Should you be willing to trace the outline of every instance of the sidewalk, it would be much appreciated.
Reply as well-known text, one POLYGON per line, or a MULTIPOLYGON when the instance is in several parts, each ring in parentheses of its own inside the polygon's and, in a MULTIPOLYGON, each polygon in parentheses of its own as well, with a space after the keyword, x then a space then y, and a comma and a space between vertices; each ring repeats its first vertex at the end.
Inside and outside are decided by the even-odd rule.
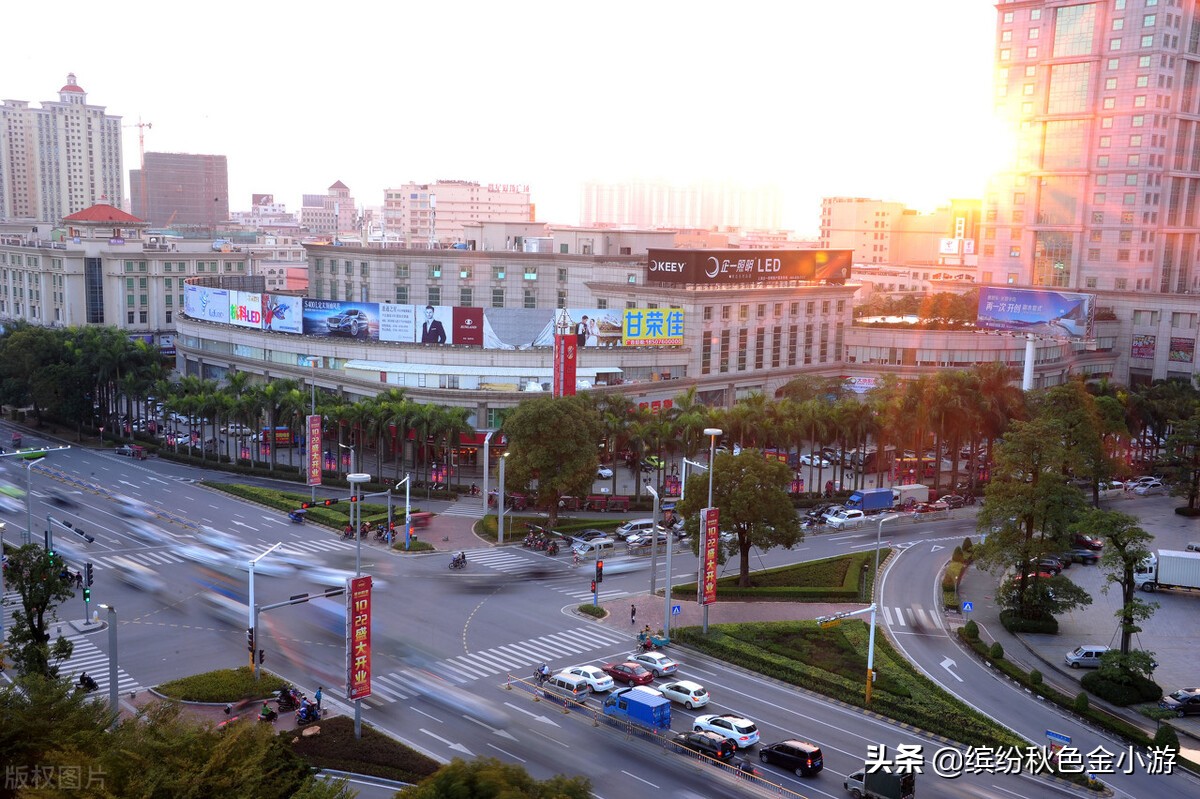
MULTIPOLYGON (((1067 668, 1063 660, 1065 653, 1081 643, 1107 642, 1112 633, 1112 619, 1106 614, 1077 614, 1060 620, 1060 635, 1010 633, 999 621, 1000 608, 993 599, 998 582, 993 575, 975 568, 968 568, 959 589, 960 598, 972 600, 973 611, 954 620, 948 616, 948 628, 953 632, 970 618, 980 627, 980 639, 986 643, 999 642, 1004 650, 1004 659, 1028 671, 1035 669, 1043 672, 1045 683, 1070 697, 1083 690, 1078 681, 1087 671, 1067 668)), ((1089 694, 1090 704, 1152 735, 1156 727, 1155 721, 1130 708, 1117 707, 1089 694)), ((1200 718, 1168 719, 1180 735, 1183 748, 1193 750, 1200 748, 1200 718)), ((1076 565, 1065 574, 1070 577, 1070 571, 1095 567, 1076 565)), ((1194 750, 1188 758, 1196 756, 1194 750)), ((1164 690, 1174 690, 1164 685, 1164 690)))

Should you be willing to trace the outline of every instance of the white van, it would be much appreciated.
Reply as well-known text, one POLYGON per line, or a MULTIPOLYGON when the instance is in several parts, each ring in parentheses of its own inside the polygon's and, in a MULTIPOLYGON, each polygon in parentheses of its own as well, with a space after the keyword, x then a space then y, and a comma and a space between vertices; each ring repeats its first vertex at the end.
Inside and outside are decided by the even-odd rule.
POLYGON ((647 533, 651 531, 655 526, 654 520, 647 518, 629 520, 616 528, 615 533, 616 538, 623 541, 632 535, 647 533))
POLYGON ((584 677, 565 673, 558 673, 547 679, 543 686, 543 692, 548 696, 563 699, 569 699, 575 701, 583 701, 590 692, 590 685, 584 677))
POLYGON ((1108 647, 1101 645, 1082 645, 1067 653, 1063 661, 1072 668, 1099 668, 1101 661, 1101 656, 1108 651, 1108 647))
POLYGON ((572 550, 581 558, 602 558, 611 555, 615 552, 615 541, 610 538, 599 538, 577 544, 572 550))

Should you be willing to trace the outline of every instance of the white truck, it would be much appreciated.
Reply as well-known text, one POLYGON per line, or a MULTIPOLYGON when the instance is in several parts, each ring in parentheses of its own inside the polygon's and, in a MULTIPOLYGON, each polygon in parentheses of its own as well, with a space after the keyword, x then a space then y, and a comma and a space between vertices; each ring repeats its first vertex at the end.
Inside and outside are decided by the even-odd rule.
POLYGON ((908 505, 927 502, 929 501, 929 487, 922 484, 907 484, 892 487, 893 496, 894 498, 893 507, 897 509, 901 509, 908 505))
POLYGON ((1136 568, 1134 575, 1135 584, 1144 591, 1152 592, 1160 588, 1200 589, 1200 552, 1188 551, 1160 550, 1157 555, 1153 553, 1136 568))

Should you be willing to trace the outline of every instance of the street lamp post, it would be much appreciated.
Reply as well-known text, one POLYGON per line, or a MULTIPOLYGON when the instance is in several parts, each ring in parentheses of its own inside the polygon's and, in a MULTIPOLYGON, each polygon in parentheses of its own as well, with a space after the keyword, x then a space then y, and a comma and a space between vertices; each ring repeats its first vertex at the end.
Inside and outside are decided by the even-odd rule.
MULTIPOLYGON (((710 448, 708 494, 708 500, 707 507, 711 509, 713 504, 713 478, 715 470, 714 466, 715 454, 715 441, 717 437, 722 435, 723 431, 718 428, 705 428, 702 433, 710 438, 710 448)), ((707 635, 709 624, 709 615, 708 606, 706 603, 703 610, 703 621, 702 632, 707 635)), ((705 526, 704 535, 707 536, 707 526, 705 526)), ((703 561, 703 551, 701 557, 703 561)))
MULTIPOLYGON (((865 700, 868 705, 871 701, 873 678, 873 655, 875 635, 875 626, 877 598, 872 605, 868 651, 868 659, 866 681, 865 700)), ((900 518, 895 513, 880 517, 877 528, 877 536, 875 556, 875 568, 872 583, 872 593, 875 594, 875 587, 878 581, 878 574, 880 555, 882 526, 884 522, 900 518)))
POLYGON ((490 442, 496 430, 488 430, 486 433, 483 446, 484 453, 481 495, 484 503, 483 516, 487 515, 486 505, 488 494, 490 473, 490 442))
MULTIPOLYGON (((0 645, 6 640, 4 628, 4 619, 7 613, 0 607, 0 645)), ((5 523, 0 522, 0 560, 4 560, 4 534, 6 527, 5 523)), ((4 569, 0 567, 0 597, 1 599, 6 591, 4 573, 4 569)))
MULTIPOLYGON (((407 472, 405 478, 394 486, 397 491, 401 485, 405 485, 405 511, 404 516, 405 538, 405 549, 408 550, 410 546, 410 482, 411 474, 407 472)), ((389 513, 389 537, 391 528, 391 519, 389 513)), ((389 503, 390 501, 390 491, 389 493, 389 503)), ((389 538, 389 544, 392 543, 389 538)))
POLYGON ((118 678, 118 649, 115 606, 100 603, 99 607, 107 610, 108 615, 109 661, 109 688, 110 710, 113 716, 112 727, 116 727, 119 717, 118 678))
POLYGON ((505 465, 508 454, 507 452, 502 454, 499 460, 499 469, 497 507, 497 527, 498 543, 504 544, 504 529, 505 491, 505 465))
POLYGON ((32 517, 31 513, 32 501, 31 478, 32 467, 44 460, 44 456, 30 461, 26 462, 27 476, 26 503, 27 507, 27 527, 24 544, 29 544, 32 540, 32 517))
MULTIPOLYGON (((653 498, 652 526, 650 531, 651 539, 650 592, 652 596, 656 590, 657 551, 659 504, 659 495, 656 489, 650 484, 646 484, 645 488, 652 494, 653 498)), ((667 546, 669 551, 669 542, 667 546)))
POLYGON ((260 677, 255 651, 258 647, 257 612, 255 601, 255 566, 257 562, 281 546, 283 542, 277 542, 259 555, 249 560, 248 622, 254 644, 250 651, 250 667, 255 679, 260 677))

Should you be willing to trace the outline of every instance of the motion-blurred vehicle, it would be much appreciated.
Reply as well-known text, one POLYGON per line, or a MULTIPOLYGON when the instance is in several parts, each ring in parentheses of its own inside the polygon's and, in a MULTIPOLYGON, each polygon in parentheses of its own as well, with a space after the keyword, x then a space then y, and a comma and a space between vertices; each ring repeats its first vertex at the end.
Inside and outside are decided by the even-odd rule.
POLYGON ((166 581, 153 570, 146 566, 122 556, 115 556, 107 559, 112 568, 111 573, 115 579, 138 590, 153 594, 164 595, 168 594, 166 581))
POLYGON ((127 531, 131 536, 144 543, 154 545, 170 544, 174 540, 162 529, 153 523, 140 519, 131 519, 127 524, 127 531))
POLYGON ((200 594, 200 600, 206 612, 223 622, 238 627, 246 627, 248 623, 248 605, 244 603, 220 593, 210 591, 200 594))

